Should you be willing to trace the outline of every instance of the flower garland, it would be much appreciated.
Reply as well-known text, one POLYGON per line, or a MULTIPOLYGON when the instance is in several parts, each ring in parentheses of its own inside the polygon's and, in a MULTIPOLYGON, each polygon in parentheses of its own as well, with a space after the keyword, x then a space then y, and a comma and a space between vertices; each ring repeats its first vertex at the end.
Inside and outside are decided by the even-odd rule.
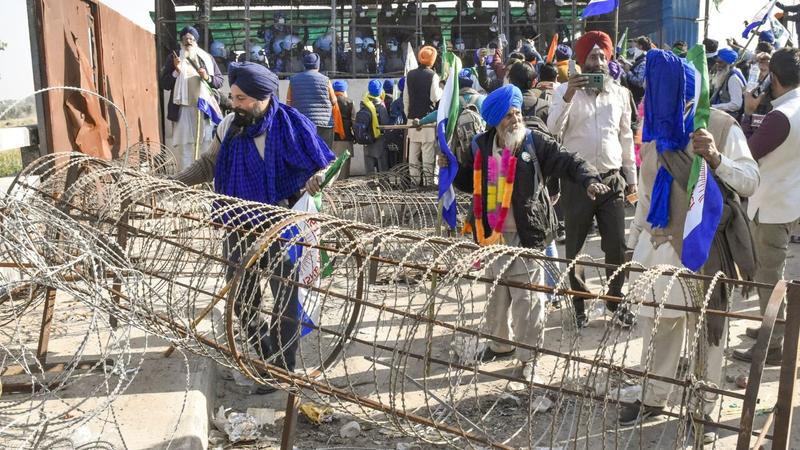
POLYGON ((482 246, 494 245, 502 243, 502 231, 510 209, 511 200, 515 178, 517 158, 513 156, 508 148, 504 148, 500 161, 499 174, 497 159, 491 155, 488 160, 487 201, 487 216, 491 232, 490 237, 485 237, 483 222, 484 213, 483 209, 482 166, 481 149, 477 150, 474 161, 473 182, 474 187, 473 198, 473 210, 475 218, 475 228, 478 244, 482 246))

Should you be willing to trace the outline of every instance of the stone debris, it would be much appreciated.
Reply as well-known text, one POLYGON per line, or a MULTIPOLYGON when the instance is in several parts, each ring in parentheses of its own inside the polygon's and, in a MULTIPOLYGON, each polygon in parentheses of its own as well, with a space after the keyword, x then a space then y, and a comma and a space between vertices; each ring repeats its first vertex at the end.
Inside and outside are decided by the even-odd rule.
POLYGON ((361 434, 361 428, 360 424, 356 421, 350 421, 341 427, 339 433, 342 438, 351 439, 356 437, 361 434))

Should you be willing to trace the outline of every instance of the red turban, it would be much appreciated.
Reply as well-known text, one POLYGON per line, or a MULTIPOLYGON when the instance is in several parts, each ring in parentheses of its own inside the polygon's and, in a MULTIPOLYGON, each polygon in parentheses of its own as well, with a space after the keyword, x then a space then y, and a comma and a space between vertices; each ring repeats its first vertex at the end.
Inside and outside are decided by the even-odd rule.
POLYGON ((589 54, 596 45, 604 52, 607 59, 610 60, 613 54, 613 44, 611 39, 608 34, 600 31, 590 31, 582 36, 575 44, 575 54, 578 65, 583 65, 589 54))

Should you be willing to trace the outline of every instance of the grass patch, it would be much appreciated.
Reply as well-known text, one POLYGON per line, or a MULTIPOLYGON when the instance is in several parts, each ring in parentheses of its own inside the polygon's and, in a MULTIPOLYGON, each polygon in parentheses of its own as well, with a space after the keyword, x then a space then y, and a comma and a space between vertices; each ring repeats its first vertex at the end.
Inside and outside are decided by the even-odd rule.
POLYGON ((0 151, 0 177, 12 176, 18 174, 22 169, 22 161, 20 149, 9 149, 11 150, 0 151))

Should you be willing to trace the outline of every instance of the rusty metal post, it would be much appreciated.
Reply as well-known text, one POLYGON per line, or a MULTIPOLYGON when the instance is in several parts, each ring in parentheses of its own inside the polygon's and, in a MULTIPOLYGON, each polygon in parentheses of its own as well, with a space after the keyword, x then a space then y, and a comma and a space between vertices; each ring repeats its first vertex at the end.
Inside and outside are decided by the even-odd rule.
POLYGON ((737 442, 737 450, 748 450, 750 446, 750 441, 758 395, 770 341, 779 310, 787 291, 787 281, 781 280, 776 285, 771 295, 761 323, 757 341, 753 348, 753 356, 748 379, 748 383, 745 393, 740 420, 740 430, 737 442))
POLYGON ((46 295, 46 299, 44 303, 42 320, 37 348, 37 358, 42 365, 46 363, 49 340, 52 324, 55 302, 57 291, 53 288, 47 288, 46 295))
POLYGON ((788 448, 791 433, 792 417, 794 403, 797 374, 798 347, 800 343, 800 283, 793 281, 788 283, 788 287, 786 296, 787 312, 783 346, 783 354, 779 380, 778 397, 775 408, 775 419, 774 436, 772 450, 780 450, 788 448))
POLYGON ((281 442, 281 450, 293 450, 296 432, 296 428, 298 415, 298 407, 301 400, 293 393, 289 393, 287 400, 281 442))

